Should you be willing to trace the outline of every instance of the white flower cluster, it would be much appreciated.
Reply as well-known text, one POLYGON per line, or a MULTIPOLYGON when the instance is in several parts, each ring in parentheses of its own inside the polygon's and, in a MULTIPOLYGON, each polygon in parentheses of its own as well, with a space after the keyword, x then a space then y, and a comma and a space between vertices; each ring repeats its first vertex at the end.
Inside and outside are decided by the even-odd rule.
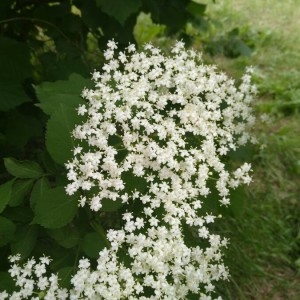
POLYGON ((251 102, 255 89, 250 83, 250 68, 243 77, 238 88, 224 73, 217 72, 215 66, 204 65, 199 54, 191 50, 185 51, 183 42, 177 42, 169 56, 162 54, 160 50, 149 44, 145 45, 143 52, 137 52, 134 45, 130 45, 125 52, 118 52, 116 44, 111 40, 104 54, 107 61, 102 73, 94 72, 95 89, 82 91, 87 104, 79 107, 78 114, 86 117, 86 122, 77 126, 72 134, 79 144, 74 150, 74 159, 67 164, 69 183, 65 191, 70 195, 81 189, 80 206, 88 204, 93 211, 101 210, 103 198, 112 201, 122 200, 124 204, 139 203, 143 210, 137 215, 129 211, 123 214, 123 229, 108 231, 107 236, 112 248, 100 251, 96 270, 92 270, 87 259, 81 259, 78 271, 71 280, 73 287, 69 292, 70 299, 186 299, 194 293, 202 300, 212 299, 216 281, 228 278, 228 272, 222 261, 221 249, 227 245, 227 240, 210 232, 209 223, 214 222, 215 216, 201 213, 201 208, 211 192, 210 184, 213 180, 221 204, 229 205, 229 191, 241 184, 250 182, 249 172, 252 166, 246 164, 231 172, 226 169, 224 155, 251 140, 248 130, 255 122, 251 109, 251 102), (144 178, 147 186, 144 190, 127 188, 126 174, 144 178), (198 245, 191 245, 187 239, 189 235, 199 240, 198 245))
POLYGON ((41 299, 50 300, 63 300, 68 299, 68 291, 59 287, 58 280, 58 276, 54 274, 47 276, 47 267, 51 260, 47 257, 41 257, 38 262, 33 258, 29 260, 21 267, 19 265, 20 256, 18 255, 8 257, 11 264, 11 268, 9 271, 11 277, 14 278, 16 286, 20 287, 19 291, 14 292, 10 295, 5 291, 0 293, 0 299, 6 299, 17 300, 28 299, 37 300, 41 299))

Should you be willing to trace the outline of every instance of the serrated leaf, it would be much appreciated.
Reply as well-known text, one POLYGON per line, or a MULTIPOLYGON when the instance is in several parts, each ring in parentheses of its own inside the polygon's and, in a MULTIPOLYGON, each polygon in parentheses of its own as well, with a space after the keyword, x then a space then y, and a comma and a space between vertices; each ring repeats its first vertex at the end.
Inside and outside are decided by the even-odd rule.
POLYGON ((94 232, 90 232, 85 235, 82 244, 82 248, 85 254, 91 258, 98 258, 99 254, 99 252, 107 246, 105 241, 102 239, 100 235, 94 232))
POLYGON ((47 149, 53 160, 62 165, 68 161, 72 156, 72 149, 76 146, 71 136, 71 133, 75 127, 76 124, 78 124, 81 118, 80 118, 75 110, 64 105, 60 104, 57 110, 50 118, 47 125, 46 138, 46 145, 47 149))
POLYGON ((39 200, 39 198, 43 197, 43 196, 45 192, 46 191, 50 189, 50 184, 47 178, 43 177, 37 181, 36 182, 31 192, 30 199, 30 205, 33 210, 35 206, 35 205, 39 200))
POLYGON ((12 192, 11 197, 9 202, 9 206, 13 207, 21 205, 24 201, 25 200, 25 196, 28 194, 32 187, 34 180, 32 179, 22 179, 18 180, 15 180, 12 187, 12 192))
POLYGON ((8 219, 0 216, 0 247, 1 247, 7 244, 13 240, 16 227, 14 223, 8 219))
POLYGON ((77 74, 71 74, 68 80, 63 80, 52 82, 45 82, 35 88, 40 104, 38 105, 46 114, 50 115, 56 112, 60 104, 62 104, 66 107, 70 107, 74 109, 84 102, 81 97, 81 93, 84 88, 88 88, 92 86, 91 80, 83 78, 83 77, 77 74))
POLYGON ((31 253, 35 245, 37 239, 38 227, 35 225, 24 225, 26 226, 21 226, 17 228, 14 239, 16 241, 11 243, 11 249, 13 254, 15 254, 19 253, 21 256, 22 260, 27 258, 31 253))
POLYGON ((48 230, 49 235, 54 239, 57 243, 65 248, 71 248, 78 244, 80 238, 80 234, 79 233, 76 229, 69 226, 65 226, 67 227, 60 228, 58 229, 48 230))
POLYGON ((49 229, 53 229, 60 228, 71 222, 75 215, 78 209, 77 205, 77 201, 75 196, 71 197, 66 195, 65 188, 61 186, 55 188, 43 191, 43 194, 38 198, 34 208, 35 217, 34 215, 33 223, 37 223, 44 227, 49 229))
POLYGON ((19 161, 13 158, 4 158, 4 163, 5 167, 10 174, 18 178, 25 178, 23 179, 30 178, 37 178, 43 175, 43 171, 41 167, 36 162, 32 161, 19 161))
POLYGON ((12 186, 14 182, 14 180, 12 180, 5 183, 0 186, 0 213, 4 210, 9 201, 11 197, 12 191, 12 186))
POLYGON ((125 21, 134 13, 138 12, 138 11, 142 4, 140 0, 109 0, 111 1, 103 0, 96 0, 97 5, 101 8, 103 12, 114 18, 122 25, 124 25, 125 21))

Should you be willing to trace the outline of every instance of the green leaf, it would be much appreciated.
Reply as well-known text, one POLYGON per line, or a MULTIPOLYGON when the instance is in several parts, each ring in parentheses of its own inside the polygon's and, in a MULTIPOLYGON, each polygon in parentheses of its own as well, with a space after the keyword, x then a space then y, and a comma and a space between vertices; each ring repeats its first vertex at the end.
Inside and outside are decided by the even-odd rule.
POLYGON ((36 204, 39 200, 43 196, 46 191, 50 189, 50 184, 47 178, 43 177, 37 181, 35 183, 31 193, 30 200, 30 205, 33 210, 36 204))
POLYGON ((57 273, 59 274, 58 275, 60 287, 69 289, 71 285, 71 279, 73 272, 73 267, 66 267, 59 269, 57 273))
POLYGON ((33 217, 33 213, 31 209, 27 206, 22 206, 12 207, 8 206, 4 211, 2 214, 5 217, 17 223, 25 224, 30 223, 33 217))
POLYGON ((43 175, 43 171, 41 167, 35 162, 31 161, 19 161, 13 158, 4 158, 4 163, 5 167, 10 174, 18 178, 37 178, 43 175))
POLYGON ((197 3, 192 1, 190 1, 187 7, 187 10, 191 13, 196 16, 202 16, 204 13, 206 9, 206 5, 201 3, 197 3))
POLYGON ((25 200, 25 196, 28 194, 32 187, 34 180, 32 179, 22 179, 20 180, 16 180, 13 184, 12 188, 12 192, 11 197, 9 202, 9 206, 13 207, 21 205, 24 201, 25 200))
POLYGON ((12 186, 14 182, 14 180, 12 180, 5 183, 0 186, 0 213, 4 210, 10 199, 12 192, 12 186))
POLYGON ((35 215, 32 223, 37 223, 44 227, 49 229, 53 229, 60 228, 71 222, 75 215, 78 209, 77 204, 77 200, 75 196, 71 197, 66 195, 65 188, 61 186, 52 189, 44 190, 39 198, 38 198, 34 208, 35 215))
POLYGON ((100 210, 104 212, 112 212, 116 211, 123 206, 122 200, 118 199, 114 201, 113 201, 110 199, 102 199, 101 202, 102 206, 100 210))
POLYGON ((6 111, 15 107, 24 102, 29 101, 29 99, 24 90, 22 84, 24 79, 30 77, 32 73, 32 69, 30 61, 30 52, 29 48, 25 43, 17 42, 16 40, 1 36, 0 39, 0 71, 1 69, 0 78, 0 111, 6 111))
POLYGON ((82 247, 85 254, 91 258, 98 258, 99 256, 99 252, 107 246, 105 241, 101 238, 101 236, 94 232, 90 232, 85 235, 83 240, 82 247))
POLYGON ((78 244, 80 237, 80 235, 76 228, 69 226, 67 226, 62 228, 49 230, 48 231, 49 234, 57 243, 65 248, 71 248, 78 244))
POLYGON ((14 223, 8 219, 0 216, 0 247, 1 247, 7 244, 13 240, 16 227, 14 223))
POLYGON ((23 225, 19 227, 17 227, 17 228, 14 239, 16 241, 11 243, 11 249, 13 254, 17 254, 17 253, 21 254, 21 256, 22 260, 27 258, 31 253, 36 243, 38 231, 38 226, 34 225, 27 225, 23 226, 23 225))
POLYGON ((15 283, 13 279, 8 272, 0 272, 0 279, 1 277, 0 284, 0 291, 5 291, 12 294, 15 289, 15 283))
POLYGON ((23 150, 25 146, 31 138, 36 137, 42 137, 44 133, 43 132, 43 125, 38 119, 31 115, 26 115, 15 110, 11 111, 13 112, 8 113, 6 118, 7 122, 7 126, 4 132, 6 136, 7 140, 7 144, 17 147, 23 150), (9 120, 14 120, 12 127, 9 120))
POLYGON ((123 26, 125 22, 129 17, 130 16, 138 11, 142 4, 140 0, 109 0, 111 1, 103 0, 96 0, 97 6, 101 8, 103 12, 107 13, 110 16, 114 18, 123 26))
POLYGON ((9 81, 13 80, 20 81, 26 78, 31 76, 32 70, 30 59, 30 50, 28 46, 24 43, 19 42, 14 39, 7 38, 2 36, 0 39, 0 66, 1 72, 0 76, 1 80, 5 79, 9 81))
POLYGON ((46 114, 51 115, 56 111, 60 104, 62 104, 67 107, 70 107, 74 109, 84 102, 81 97, 81 93, 84 88, 90 88, 92 85, 92 81, 81 76, 77 74, 71 74, 68 80, 57 81, 53 82, 45 82, 35 88, 38 98, 40 102, 38 105, 46 114))
POLYGON ((1 81, 0 82, 0 111, 7 111, 14 108, 19 105, 23 103, 28 102, 30 101, 29 97, 26 94, 22 86, 22 84, 16 81, 12 81, 11 79, 1 79, 1 75, 0 77, 1 81))
POLYGON ((77 125, 81 119, 75 110, 62 104, 60 104, 57 110, 50 118, 47 125, 46 138, 46 145, 47 149, 53 160, 62 165, 68 161, 72 156, 72 149, 76 146, 71 136, 71 133, 75 127, 76 123, 77 125))

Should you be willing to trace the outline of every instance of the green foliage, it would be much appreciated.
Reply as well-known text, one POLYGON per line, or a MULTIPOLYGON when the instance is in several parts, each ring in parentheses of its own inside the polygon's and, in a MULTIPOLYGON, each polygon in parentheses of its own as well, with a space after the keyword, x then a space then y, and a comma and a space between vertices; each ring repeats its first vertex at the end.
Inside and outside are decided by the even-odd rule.
POLYGON ((10 200, 11 195, 12 191, 12 186, 14 182, 14 180, 12 180, 5 183, 0 186, 0 214, 3 211, 10 200))
POLYGON ((72 153, 71 152, 75 145, 71 135, 72 131, 77 123, 78 124, 81 119, 78 115, 74 108, 70 108, 63 104, 60 104, 57 109, 55 113, 51 116, 47 124, 46 139, 46 146, 49 153, 52 157, 54 161, 62 165, 68 161, 71 157, 72 153))
POLYGON ((34 207, 35 216, 33 220, 33 223, 39 224, 44 227, 49 229, 53 229, 60 228, 64 226, 70 222, 74 217, 78 209, 77 202, 75 197, 70 197, 66 195, 64 187, 57 187, 45 190, 40 194, 34 207))
POLYGON ((41 167, 35 162, 31 161, 24 161, 22 162, 17 160, 13 158, 5 158, 4 160, 4 164, 8 172, 12 175, 18 178, 28 179, 29 178, 35 179, 43 175, 43 171, 41 167))
POLYGON ((91 80, 84 78, 78 74, 71 74, 67 80, 60 80, 53 82, 45 82, 36 87, 36 91, 40 104, 37 105, 48 115, 51 115, 56 112, 61 104, 74 110, 79 104, 84 103, 80 96, 83 89, 91 87, 91 80))
POLYGON ((5 245, 12 241, 13 239, 16 228, 15 224, 7 218, 1 217, 0 218, 0 247, 5 245))

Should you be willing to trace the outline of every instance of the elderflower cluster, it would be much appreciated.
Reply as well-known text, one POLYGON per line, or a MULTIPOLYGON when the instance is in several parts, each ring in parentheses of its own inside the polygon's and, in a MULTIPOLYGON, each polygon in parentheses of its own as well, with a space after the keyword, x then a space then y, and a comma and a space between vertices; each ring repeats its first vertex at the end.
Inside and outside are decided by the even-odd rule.
POLYGON ((9 260, 12 265, 9 271, 10 275, 15 281, 16 286, 19 287, 19 291, 15 291, 10 295, 5 291, 0 293, 0 299, 7 299, 9 296, 9 299, 14 300, 28 299, 37 300, 41 299, 50 300, 63 300, 68 299, 68 291, 65 289, 59 287, 58 280, 58 276, 54 274, 48 275, 47 272, 47 267, 51 260, 47 257, 41 257, 38 262, 33 258, 29 260, 21 267, 19 264, 20 259, 20 255, 9 256, 9 260))
POLYGON ((73 136, 78 142, 73 159, 67 163, 69 185, 65 188, 68 195, 81 191, 79 206, 88 205, 92 211, 101 211, 102 200, 117 201, 141 207, 137 215, 130 211, 123 213, 123 228, 109 230, 107 234, 111 247, 100 252, 96 270, 91 269, 88 259, 80 259, 78 272, 72 276, 69 299, 179 299, 186 299, 195 293, 202 300, 213 300, 216 281, 227 279, 229 270, 223 265, 221 249, 227 245, 227 240, 211 232, 209 224, 214 222, 216 217, 210 214, 201 213, 201 208, 214 188, 221 204, 228 205, 230 201, 230 190, 251 181, 249 174, 251 167, 247 162, 232 172, 225 168, 225 154, 252 140, 247 130, 256 122, 250 106, 255 89, 250 82, 251 69, 247 70, 238 87, 224 74, 217 71, 215 66, 204 65, 199 54, 191 50, 185 51, 183 42, 176 42, 169 57, 150 44, 145 45, 142 52, 137 52, 134 45, 129 45, 124 52, 118 52, 116 42, 110 41, 104 55, 107 61, 101 72, 94 72, 95 89, 84 90, 82 94, 87 103, 78 107, 78 114, 85 117, 85 121, 74 129, 73 136), (136 182, 129 182, 127 178, 143 178, 146 187, 129 188, 136 182), (193 243, 196 238, 199 242, 193 243))

